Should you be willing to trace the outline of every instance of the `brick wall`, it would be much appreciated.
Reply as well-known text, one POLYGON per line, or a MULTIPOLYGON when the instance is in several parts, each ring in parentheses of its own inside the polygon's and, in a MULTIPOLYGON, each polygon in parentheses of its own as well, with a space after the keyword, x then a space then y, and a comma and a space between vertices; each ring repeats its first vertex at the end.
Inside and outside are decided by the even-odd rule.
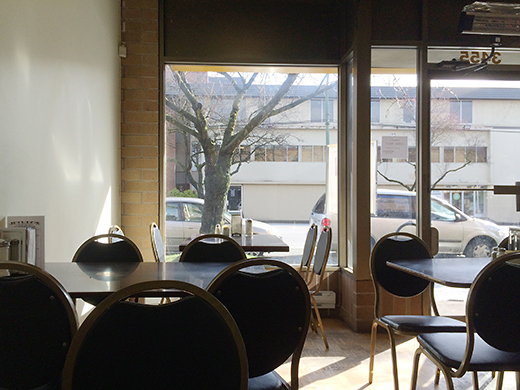
POLYGON ((121 200, 121 223, 124 233, 135 242, 143 254, 145 260, 153 260, 150 238, 149 226, 152 221, 159 222, 159 196, 160 136, 159 107, 160 101, 159 78, 159 17, 158 0, 122 0, 121 42, 127 47, 127 56, 121 60, 121 200))

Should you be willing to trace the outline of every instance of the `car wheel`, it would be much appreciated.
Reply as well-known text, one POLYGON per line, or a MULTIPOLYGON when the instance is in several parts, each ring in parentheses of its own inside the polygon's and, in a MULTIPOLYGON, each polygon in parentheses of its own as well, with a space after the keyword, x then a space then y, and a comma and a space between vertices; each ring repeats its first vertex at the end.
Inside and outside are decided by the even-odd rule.
POLYGON ((476 237, 471 240, 467 246, 464 251, 464 255, 467 257, 477 258, 478 257, 491 257, 492 250, 495 245, 496 247, 496 242, 492 239, 488 237, 476 237))

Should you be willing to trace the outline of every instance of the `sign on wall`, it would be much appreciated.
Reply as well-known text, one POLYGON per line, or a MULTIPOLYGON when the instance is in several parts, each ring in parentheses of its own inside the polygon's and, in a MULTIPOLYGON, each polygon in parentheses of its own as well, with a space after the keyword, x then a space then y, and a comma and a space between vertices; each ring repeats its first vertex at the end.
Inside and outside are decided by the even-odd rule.
POLYGON ((408 159, 408 151, 407 136, 382 136, 381 153, 381 159, 391 159, 395 158, 400 159, 408 159))

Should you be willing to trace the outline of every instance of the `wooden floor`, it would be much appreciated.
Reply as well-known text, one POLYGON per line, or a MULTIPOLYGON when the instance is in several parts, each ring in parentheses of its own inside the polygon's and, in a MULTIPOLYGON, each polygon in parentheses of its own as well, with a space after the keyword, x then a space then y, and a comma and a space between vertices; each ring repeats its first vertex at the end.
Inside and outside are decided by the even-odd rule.
MULTIPOLYGON (((368 386, 368 372, 370 341, 370 334, 353 333, 342 321, 335 319, 324 319, 327 338, 331 349, 326 350, 320 335, 309 332, 300 364, 300 389, 307 390, 349 390, 393 389, 393 384, 388 337, 386 333, 378 333, 374 371, 374 382, 368 386)), ((403 337, 398 339, 398 361, 400 385, 400 390, 408 390, 410 386, 412 360, 417 344, 416 339, 403 337)), ((435 372, 434 366, 422 356, 417 390, 437 389, 444 390, 446 386, 442 377, 439 385, 435 387, 433 380, 435 372)), ((479 373, 480 389, 490 390, 495 388, 495 381, 489 373, 479 373)), ((463 378, 455 379, 455 386, 456 390, 472 389, 472 383, 471 374, 466 374, 463 378)), ((507 390, 516 388, 514 384, 515 377, 513 373, 506 373, 503 389, 507 390)), ((289 364, 285 364, 277 371, 289 381, 289 364)))

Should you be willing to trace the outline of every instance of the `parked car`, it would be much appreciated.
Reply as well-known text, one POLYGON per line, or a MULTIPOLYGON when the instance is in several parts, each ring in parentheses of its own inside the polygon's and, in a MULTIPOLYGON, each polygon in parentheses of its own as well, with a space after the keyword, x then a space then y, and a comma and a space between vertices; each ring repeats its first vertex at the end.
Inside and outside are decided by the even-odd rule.
MULTIPOLYGON (((166 200, 166 249, 167 253, 177 252, 179 244, 189 237, 199 233, 201 224, 204 204, 204 200, 198 198, 176 197, 168 197, 166 200)), ((281 238, 281 235, 277 228, 266 223, 253 220, 253 234, 270 234, 275 235, 281 238)), ((226 224, 231 224, 231 214, 227 212, 224 215, 224 220, 226 224)))
MULTIPOLYGON (((439 255, 463 255, 467 257, 490 257, 492 250, 507 234, 500 226, 490 221, 472 217, 467 215, 455 207, 439 198, 431 196, 431 222, 439 231, 439 255)), ((416 234, 416 196, 415 192, 388 190, 378 190, 376 198, 376 213, 371 218, 371 241, 372 247, 383 235, 397 231, 404 231, 416 234)), ((337 225, 337 213, 325 213, 325 203, 326 197, 324 193, 317 201, 310 214, 310 223, 314 223, 319 226, 332 226, 333 231, 337 225)), ((337 248, 337 241, 332 243, 333 249, 337 248)))

